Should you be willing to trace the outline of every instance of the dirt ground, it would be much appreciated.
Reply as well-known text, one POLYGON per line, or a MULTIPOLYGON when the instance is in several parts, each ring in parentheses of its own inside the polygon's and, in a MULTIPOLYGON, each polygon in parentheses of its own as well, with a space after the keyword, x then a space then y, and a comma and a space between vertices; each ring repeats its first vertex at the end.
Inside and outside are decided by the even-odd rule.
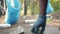
MULTIPOLYGON (((49 23, 46 24, 57 26, 60 26, 60 20, 54 20, 56 19, 53 20, 49 23)), ((32 16, 28 16, 24 19, 33 20, 31 19, 36 19, 38 17, 32 16)), ((5 16, 0 16, 0 24, 4 23, 5 16)), ((22 18, 21 20, 23 21, 22 18)))
MULTIPOLYGON (((59 21, 54 21, 50 23, 47 23, 45 33, 43 34, 60 34, 59 28, 60 24, 59 21)), ((19 22, 18 20, 18 25, 15 25, 13 28, 17 26, 22 26, 24 29, 24 34, 32 34, 30 31, 32 27, 32 26, 29 25, 31 24, 26 24, 24 21, 23 17, 20 17, 19 22)), ((1 17, 0 18, 0 24, 3 23, 4 23, 4 18, 6 17, 3 16, 1 17)), ((32 19, 32 17, 27 16, 29 17, 25 18, 26 19, 32 19)), ((36 17, 35 16, 35 18, 36 18, 36 17)), ((34 18, 33 17, 33 19, 34 19, 34 18)), ((10 28, 10 30, 11 30, 11 29, 10 28)), ((4 33, 4 32, 3 31, 3 33, 4 33)))

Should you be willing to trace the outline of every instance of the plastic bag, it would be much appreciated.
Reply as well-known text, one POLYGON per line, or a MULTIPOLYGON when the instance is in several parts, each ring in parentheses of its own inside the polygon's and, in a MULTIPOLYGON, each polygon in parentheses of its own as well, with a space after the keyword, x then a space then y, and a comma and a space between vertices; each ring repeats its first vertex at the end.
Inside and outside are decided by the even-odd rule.
POLYGON ((48 0, 47 8, 46 13, 47 14, 54 12, 54 10, 50 2, 50 0, 48 0))
POLYGON ((7 8, 5 19, 5 23, 13 25, 14 24, 17 22, 20 15, 20 2, 17 0, 6 0, 7 8))

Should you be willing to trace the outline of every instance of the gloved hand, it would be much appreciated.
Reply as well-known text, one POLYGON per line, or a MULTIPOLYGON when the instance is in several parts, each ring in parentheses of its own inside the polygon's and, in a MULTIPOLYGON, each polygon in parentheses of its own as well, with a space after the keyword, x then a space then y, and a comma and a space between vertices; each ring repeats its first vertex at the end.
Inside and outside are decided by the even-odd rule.
POLYGON ((39 16, 36 22, 33 26, 31 30, 32 33, 38 33, 40 27, 41 27, 43 28, 39 31, 42 33, 44 32, 46 23, 46 16, 39 16))

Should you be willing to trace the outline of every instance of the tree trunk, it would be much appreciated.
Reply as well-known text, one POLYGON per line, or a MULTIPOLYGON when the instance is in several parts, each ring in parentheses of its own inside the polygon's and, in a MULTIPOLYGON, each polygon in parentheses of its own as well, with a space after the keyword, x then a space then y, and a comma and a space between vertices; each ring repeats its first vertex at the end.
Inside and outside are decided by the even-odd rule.
POLYGON ((27 4, 28 0, 24 0, 24 15, 27 15, 27 4))
POLYGON ((35 4, 34 0, 32 0, 32 5, 31 12, 32 10, 32 15, 34 15, 34 12, 35 4))

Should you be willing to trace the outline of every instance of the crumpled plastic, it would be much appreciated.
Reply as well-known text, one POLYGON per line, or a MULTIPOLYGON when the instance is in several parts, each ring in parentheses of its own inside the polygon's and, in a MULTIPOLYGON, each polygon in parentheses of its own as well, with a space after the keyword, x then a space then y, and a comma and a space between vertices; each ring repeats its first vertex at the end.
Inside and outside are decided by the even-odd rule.
POLYGON ((7 8, 7 9, 5 17, 5 23, 13 25, 13 24, 17 23, 18 19, 20 15, 20 4, 19 0, 6 0, 7 8))
POLYGON ((46 13, 47 14, 54 12, 54 10, 50 2, 50 0, 48 0, 47 8, 46 13))

